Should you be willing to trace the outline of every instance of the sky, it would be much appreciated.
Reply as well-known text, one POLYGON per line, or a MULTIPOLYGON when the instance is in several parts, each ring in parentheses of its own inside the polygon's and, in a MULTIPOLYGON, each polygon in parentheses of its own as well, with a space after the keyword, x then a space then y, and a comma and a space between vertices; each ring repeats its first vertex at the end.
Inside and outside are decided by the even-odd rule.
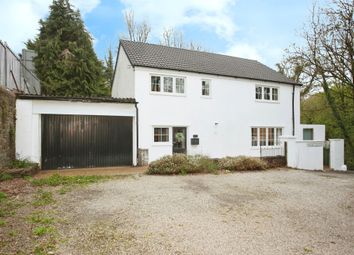
MULTIPOLYGON (((94 48, 99 58, 103 60, 110 46, 116 54, 120 37, 127 34, 124 18, 124 10, 133 10, 137 22, 147 21, 152 28, 149 43, 159 43, 163 30, 167 28, 173 28, 183 33, 185 41, 192 41, 199 44, 205 49, 212 52, 258 60, 272 68, 281 60, 285 49, 294 43, 301 44, 300 33, 304 24, 308 19, 313 0, 71 0, 70 2, 81 11, 84 22, 94 41, 94 48)), ((38 33, 39 19, 46 19, 52 0, 0 0, 0 40, 5 41, 15 52, 20 53, 26 41, 34 38, 38 33)))

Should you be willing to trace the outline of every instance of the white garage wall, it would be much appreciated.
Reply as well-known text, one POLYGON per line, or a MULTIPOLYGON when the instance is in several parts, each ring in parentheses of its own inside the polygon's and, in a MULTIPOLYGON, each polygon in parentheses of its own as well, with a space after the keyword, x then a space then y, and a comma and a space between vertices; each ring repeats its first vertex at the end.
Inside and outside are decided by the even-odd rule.
POLYGON ((16 123, 16 154, 18 159, 26 159, 41 164, 41 114, 55 114, 78 115, 90 115, 113 116, 123 116, 132 117, 133 125, 133 165, 137 164, 136 158, 137 154, 136 145, 136 110, 134 104, 122 103, 102 103, 61 101, 47 100, 16 99, 16 114, 17 118, 16 123))

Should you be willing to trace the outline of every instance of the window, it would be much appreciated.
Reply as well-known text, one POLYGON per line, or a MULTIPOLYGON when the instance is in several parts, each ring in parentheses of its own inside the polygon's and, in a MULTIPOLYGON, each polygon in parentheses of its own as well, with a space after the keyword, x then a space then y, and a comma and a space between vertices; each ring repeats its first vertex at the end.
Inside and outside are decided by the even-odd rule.
POLYGON ((257 86, 256 89, 256 99, 261 100, 262 98, 262 87, 257 86))
POLYGON ((169 128, 154 128, 154 142, 169 142, 169 128))
POLYGON ((251 129, 252 137, 252 146, 258 146, 258 130, 257 128, 253 128, 251 129))
POLYGON ((313 140, 313 128, 304 128, 303 131, 303 140, 313 140))
POLYGON ((253 147, 257 147, 258 145, 263 147, 266 146, 271 146, 280 145, 280 137, 282 134, 282 128, 272 127, 267 128, 263 127, 258 128, 256 127, 252 127, 251 130, 251 144, 253 147))
POLYGON ((278 101, 278 88, 272 88, 272 100, 274 101, 278 101))
POLYGON ((158 76, 151 76, 151 91, 160 92, 160 77, 158 76))
POLYGON ((282 136, 282 128, 276 128, 276 145, 280 145, 280 136, 282 136))
POLYGON ((274 137, 275 133, 274 128, 268 128, 268 146, 274 146, 275 140, 274 142, 275 137, 275 135, 274 137))
POLYGON ((210 96, 210 81, 208 80, 202 80, 202 95, 205 96, 210 96))
POLYGON ((173 95, 180 94, 184 94, 185 92, 185 78, 181 77, 165 76, 152 75, 151 78, 151 92, 156 92, 166 94, 175 94, 173 95))
POLYGON ((260 86, 257 85, 255 88, 255 96, 256 100, 265 101, 278 101, 279 97, 279 88, 274 87, 260 86))
POLYGON ((264 87, 264 100, 270 100, 270 88, 268 87, 264 87))
POLYGON ((176 91, 175 89, 176 93, 178 93, 183 94, 184 92, 184 78, 176 78, 176 91))
POLYGON ((172 93, 173 91, 173 78, 171 77, 164 77, 164 92, 172 93))
POLYGON ((266 146, 266 128, 260 128, 260 146, 266 146))

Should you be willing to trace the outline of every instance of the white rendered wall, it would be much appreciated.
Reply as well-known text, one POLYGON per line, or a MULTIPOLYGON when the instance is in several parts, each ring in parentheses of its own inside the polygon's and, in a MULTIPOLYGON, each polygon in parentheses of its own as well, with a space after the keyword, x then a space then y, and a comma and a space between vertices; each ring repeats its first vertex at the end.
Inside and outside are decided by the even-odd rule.
POLYGON ((126 54, 125 53, 124 49, 120 45, 118 60, 116 70, 114 74, 113 84, 112 91, 112 97, 129 98, 134 98, 134 70, 130 63, 126 54))
MULTIPOLYGON (((268 82, 261 82, 257 81, 191 73, 135 67, 135 97, 139 104, 139 148, 149 149, 149 162, 165 155, 172 154, 172 140, 170 135, 170 142, 165 144, 158 144, 153 142, 153 126, 182 127, 187 127, 187 154, 203 154, 212 157, 234 156, 239 155, 260 156, 259 148, 251 148, 251 127, 283 127, 283 135, 292 135, 292 85, 268 82), (150 92, 150 78, 151 74, 185 77, 185 96, 162 95, 150 92), (279 102, 259 102, 255 100, 255 85, 262 85, 277 86, 279 90, 279 102), (205 98, 201 96, 201 79, 209 79, 211 83, 211 98, 205 98), (200 144, 196 146, 190 146, 190 138, 196 133, 200 139, 200 144)), ((295 131, 300 122, 300 87, 296 85, 295 96, 295 131)))
POLYGON ((79 115, 91 115, 114 116, 125 116, 132 117, 133 125, 133 164, 136 165, 136 157, 137 153, 136 148, 136 113, 134 104, 110 103, 90 103, 80 102, 60 101, 16 99, 16 114, 17 118, 16 123, 16 154, 18 159, 26 159, 41 164, 41 114, 56 114, 79 115))
POLYGON ((346 167, 344 165, 344 139, 329 139, 330 143, 330 168, 334 170, 341 171, 345 171, 346 169, 346 167))
POLYGON ((309 124, 303 124, 299 125, 299 131, 297 132, 298 134, 298 140, 303 140, 303 129, 313 129, 313 140, 324 141, 325 141, 325 125, 309 124))

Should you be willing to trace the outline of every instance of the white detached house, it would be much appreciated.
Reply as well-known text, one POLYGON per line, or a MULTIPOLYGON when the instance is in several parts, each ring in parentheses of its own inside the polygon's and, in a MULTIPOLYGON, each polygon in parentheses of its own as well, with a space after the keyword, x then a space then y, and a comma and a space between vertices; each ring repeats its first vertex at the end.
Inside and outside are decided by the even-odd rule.
POLYGON ((138 103, 138 137, 137 146, 139 151, 150 162, 164 156, 174 153, 201 154, 216 158, 226 156, 246 155, 251 156, 269 155, 274 156, 282 153, 279 136, 303 136, 300 124, 300 85, 257 61, 217 54, 169 47, 158 45, 121 40, 116 65, 112 91, 112 96, 118 98, 135 98, 138 103))

